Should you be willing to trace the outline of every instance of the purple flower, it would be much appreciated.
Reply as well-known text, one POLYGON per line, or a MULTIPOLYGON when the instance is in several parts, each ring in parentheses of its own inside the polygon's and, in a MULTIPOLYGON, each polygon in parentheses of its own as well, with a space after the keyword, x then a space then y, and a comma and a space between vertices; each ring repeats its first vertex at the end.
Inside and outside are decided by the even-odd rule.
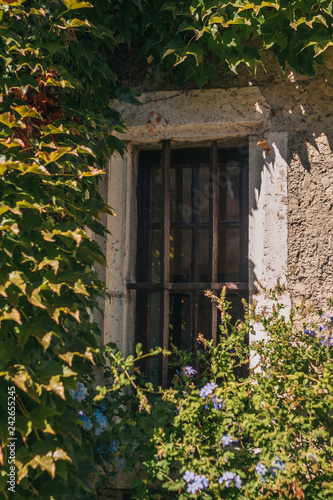
POLYGON ((264 476, 266 474, 267 468, 265 465, 260 462, 258 462, 255 469, 257 473, 258 474, 262 476, 264 476))
POLYGON ((206 384, 200 389, 199 396, 202 398, 206 398, 211 394, 215 391, 214 390, 219 386, 217 384, 213 382, 210 382, 206 384))

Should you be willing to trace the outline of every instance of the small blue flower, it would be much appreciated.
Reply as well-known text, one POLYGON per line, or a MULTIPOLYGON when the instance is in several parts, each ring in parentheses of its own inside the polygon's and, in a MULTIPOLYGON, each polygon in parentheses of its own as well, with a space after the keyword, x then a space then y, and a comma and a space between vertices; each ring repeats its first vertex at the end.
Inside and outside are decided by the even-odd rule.
POLYGON ((195 483, 189 483, 187 486, 187 492, 190 493, 195 494, 198 490, 199 488, 197 484, 195 483))
POLYGON ((226 471, 228 472, 223 473, 221 477, 219 479, 219 484, 223 485, 228 488, 229 488, 232 484, 239 489, 243 488, 242 487, 242 481, 239 475, 230 471, 226 471))
POLYGON ((187 483, 193 481, 195 478, 195 473, 190 471, 186 470, 183 476, 183 478, 187 483))
POLYGON ((117 453, 119 449, 119 442, 116 440, 114 440, 109 446, 108 451, 113 454, 113 453, 117 453))
POLYGON ((101 455, 106 456, 107 452, 106 444, 104 444, 100 445, 97 449, 97 450, 101 455))
POLYGON ((184 368, 184 372, 186 376, 191 377, 198 373, 197 372, 193 367, 189 366, 185 366, 184 368))
POLYGON ((88 391, 84 384, 81 382, 77 382, 77 390, 69 390, 69 392, 72 398, 76 399, 78 402, 82 402, 86 397, 88 393, 88 391))
POLYGON ((209 486, 209 482, 208 478, 204 475, 195 474, 195 473, 187 470, 184 474, 183 478, 187 483, 187 491, 190 493, 194 494, 198 491, 207 489, 209 486))
POLYGON ((260 462, 258 462, 255 469, 257 473, 258 474, 262 476, 264 476, 266 474, 267 468, 265 465, 260 462))
POLYGON ((221 400, 216 397, 218 396, 213 396, 212 401, 213 405, 216 410, 225 410, 226 406, 226 405, 223 399, 221 400))
POLYGON ((80 411, 79 412, 79 417, 83 424, 84 425, 79 424, 88 431, 92 429, 93 425, 93 424, 90 419, 84 412, 80 411))
POLYGON ((206 398, 211 394, 215 391, 214 390, 219 386, 217 384, 213 382, 210 382, 206 384, 200 389, 199 396, 202 398, 206 398))
POLYGON ((277 473, 279 470, 283 470, 285 467, 285 463, 280 460, 278 456, 275 456, 272 461, 271 464, 271 468, 270 466, 269 472, 273 477, 274 478, 276 477, 277 473))
POLYGON ((98 410, 97 409, 94 413, 95 419, 99 426, 95 430, 95 435, 98 435, 106 429, 108 422, 106 416, 98 410))
POLYGON ((231 445, 232 445, 233 442, 238 442, 238 439, 235 438, 226 434, 222 436, 221 441, 220 441, 223 447, 225 447, 231 445))

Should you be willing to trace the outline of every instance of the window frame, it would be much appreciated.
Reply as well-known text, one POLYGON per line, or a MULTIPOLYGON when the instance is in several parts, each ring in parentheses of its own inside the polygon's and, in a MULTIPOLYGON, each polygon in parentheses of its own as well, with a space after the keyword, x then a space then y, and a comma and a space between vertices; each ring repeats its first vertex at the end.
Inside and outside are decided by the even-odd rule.
MULTIPOLYGON (((209 280, 201 283, 196 272, 199 254, 199 224, 198 215, 194 215, 192 221, 194 225, 191 263, 194 280, 184 283, 170 282, 170 185, 171 151, 172 146, 170 140, 161 140, 160 165, 162 172, 162 181, 163 191, 162 198, 163 216, 161 224, 162 233, 161 244, 160 279, 158 283, 152 281, 149 270, 151 263, 151 251, 152 197, 151 187, 152 179, 152 166, 139 165, 137 194, 138 202, 137 220, 141 221, 136 224, 137 234, 136 280, 127 283, 127 288, 136 292, 136 317, 136 342, 140 342, 148 350, 151 326, 149 319, 151 296, 151 291, 160 291, 160 308, 159 345, 169 350, 169 324, 170 292, 188 292, 191 296, 191 308, 192 350, 198 349, 195 334, 198 328, 198 306, 199 292, 203 293, 207 289, 211 289, 216 293, 224 287, 228 293, 237 291, 239 296, 248 300, 248 164, 242 167, 240 178, 241 182, 240 219, 238 223, 219 222, 218 210, 219 194, 219 151, 224 150, 219 148, 218 141, 212 141, 209 150, 209 176, 211 180, 211 187, 209 199, 209 280), (227 227, 231 224, 238 226, 240 231, 240 246, 239 281, 227 282, 218 282, 218 234, 219 226, 227 227), (149 207, 144 205, 149 199, 149 207)), ((216 307, 212 303, 211 310, 211 339, 216 344, 218 330, 217 326, 218 316, 216 307)), ((165 355, 162 359, 160 382, 166 387, 168 375, 168 362, 165 355)), ((193 167, 192 176, 192 182, 199 174, 199 167, 193 167)), ((188 150, 195 150, 195 142, 188 150)), ((148 363, 146 369, 148 377, 148 363)))

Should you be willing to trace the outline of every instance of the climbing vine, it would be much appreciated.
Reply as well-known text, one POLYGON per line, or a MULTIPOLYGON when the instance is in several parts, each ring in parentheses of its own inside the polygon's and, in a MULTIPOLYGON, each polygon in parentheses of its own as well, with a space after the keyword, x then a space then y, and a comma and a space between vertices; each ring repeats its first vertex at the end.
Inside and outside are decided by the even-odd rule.
POLYGON ((98 180, 103 177, 106 158, 116 151, 123 152, 125 146, 113 133, 123 131, 122 119, 109 103, 114 99, 136 103, 136 92, 120 84, 113 59, 114 52, 120 50, 125 54, 134 46, 158 78, 171 73, 179 85, 192 78, 202 87, 209 79, 214 81, 218 64, 234 72, 242 62, 254 71, 260 62, 262 50, 273 50, 283 68, 287 62, 299 72, 312 73, 315 61, 323 63, 323 53, 332 43, 332 5, 331 1, 253 2, 237 0, 233 2, 138 0, 96 0, 92 3, 78 0, 0 0, 0 319, 1 325, 0 348, 0 440, 0 494, 9 499, 8 480, 11 464, 15 469, 15 498, 82 498, 96 494, 97 477, 101 471, 93 459, 95 434, 86 432, 78 413, 78 403, 69 391, 77 391, 77 382, 93 383, 93 366, 104 363, 98 348, 99 331, 91 315, 104 288, 93 272, 93 265, 105 263, 103 253, 89 234, 105 235, 105 231, 99 219, 101 213, 114 214, 98 193, 98 180), (15 438, 15 463, 10 463, 12 438, 15 438), (9 395, 14 403, 7 421, 9 395))

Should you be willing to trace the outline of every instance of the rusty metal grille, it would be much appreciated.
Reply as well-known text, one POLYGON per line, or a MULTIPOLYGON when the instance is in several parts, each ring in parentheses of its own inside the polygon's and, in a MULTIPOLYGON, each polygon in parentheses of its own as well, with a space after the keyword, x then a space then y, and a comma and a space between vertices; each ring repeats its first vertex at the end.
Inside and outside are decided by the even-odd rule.
MULTIPOLYGON (((218 334, 218 321, 217 310, 203 294, 207 288, 218 292, 225 285, 227 289, 227 298, 233 305, 234 318, 241 317, 241 298, 248 298, 248 148, 219 149, 217 142, 213 142, 209 148, 171 149, 170 141, 162 141, 160 151, 140 151, 137 191, 137 238, 136 281, 128 284, 128 288, 136 290, 136 342, 141 342, 145 350, 159 346, 168 348, 171 342, 181 349, 193 350, 197 348, 196 339, 199 333, 216 342, 218 334)), ((146 373, 149 378, 166 385, 168 377, 167 358, 149 360, 146 366, 146 373)))

